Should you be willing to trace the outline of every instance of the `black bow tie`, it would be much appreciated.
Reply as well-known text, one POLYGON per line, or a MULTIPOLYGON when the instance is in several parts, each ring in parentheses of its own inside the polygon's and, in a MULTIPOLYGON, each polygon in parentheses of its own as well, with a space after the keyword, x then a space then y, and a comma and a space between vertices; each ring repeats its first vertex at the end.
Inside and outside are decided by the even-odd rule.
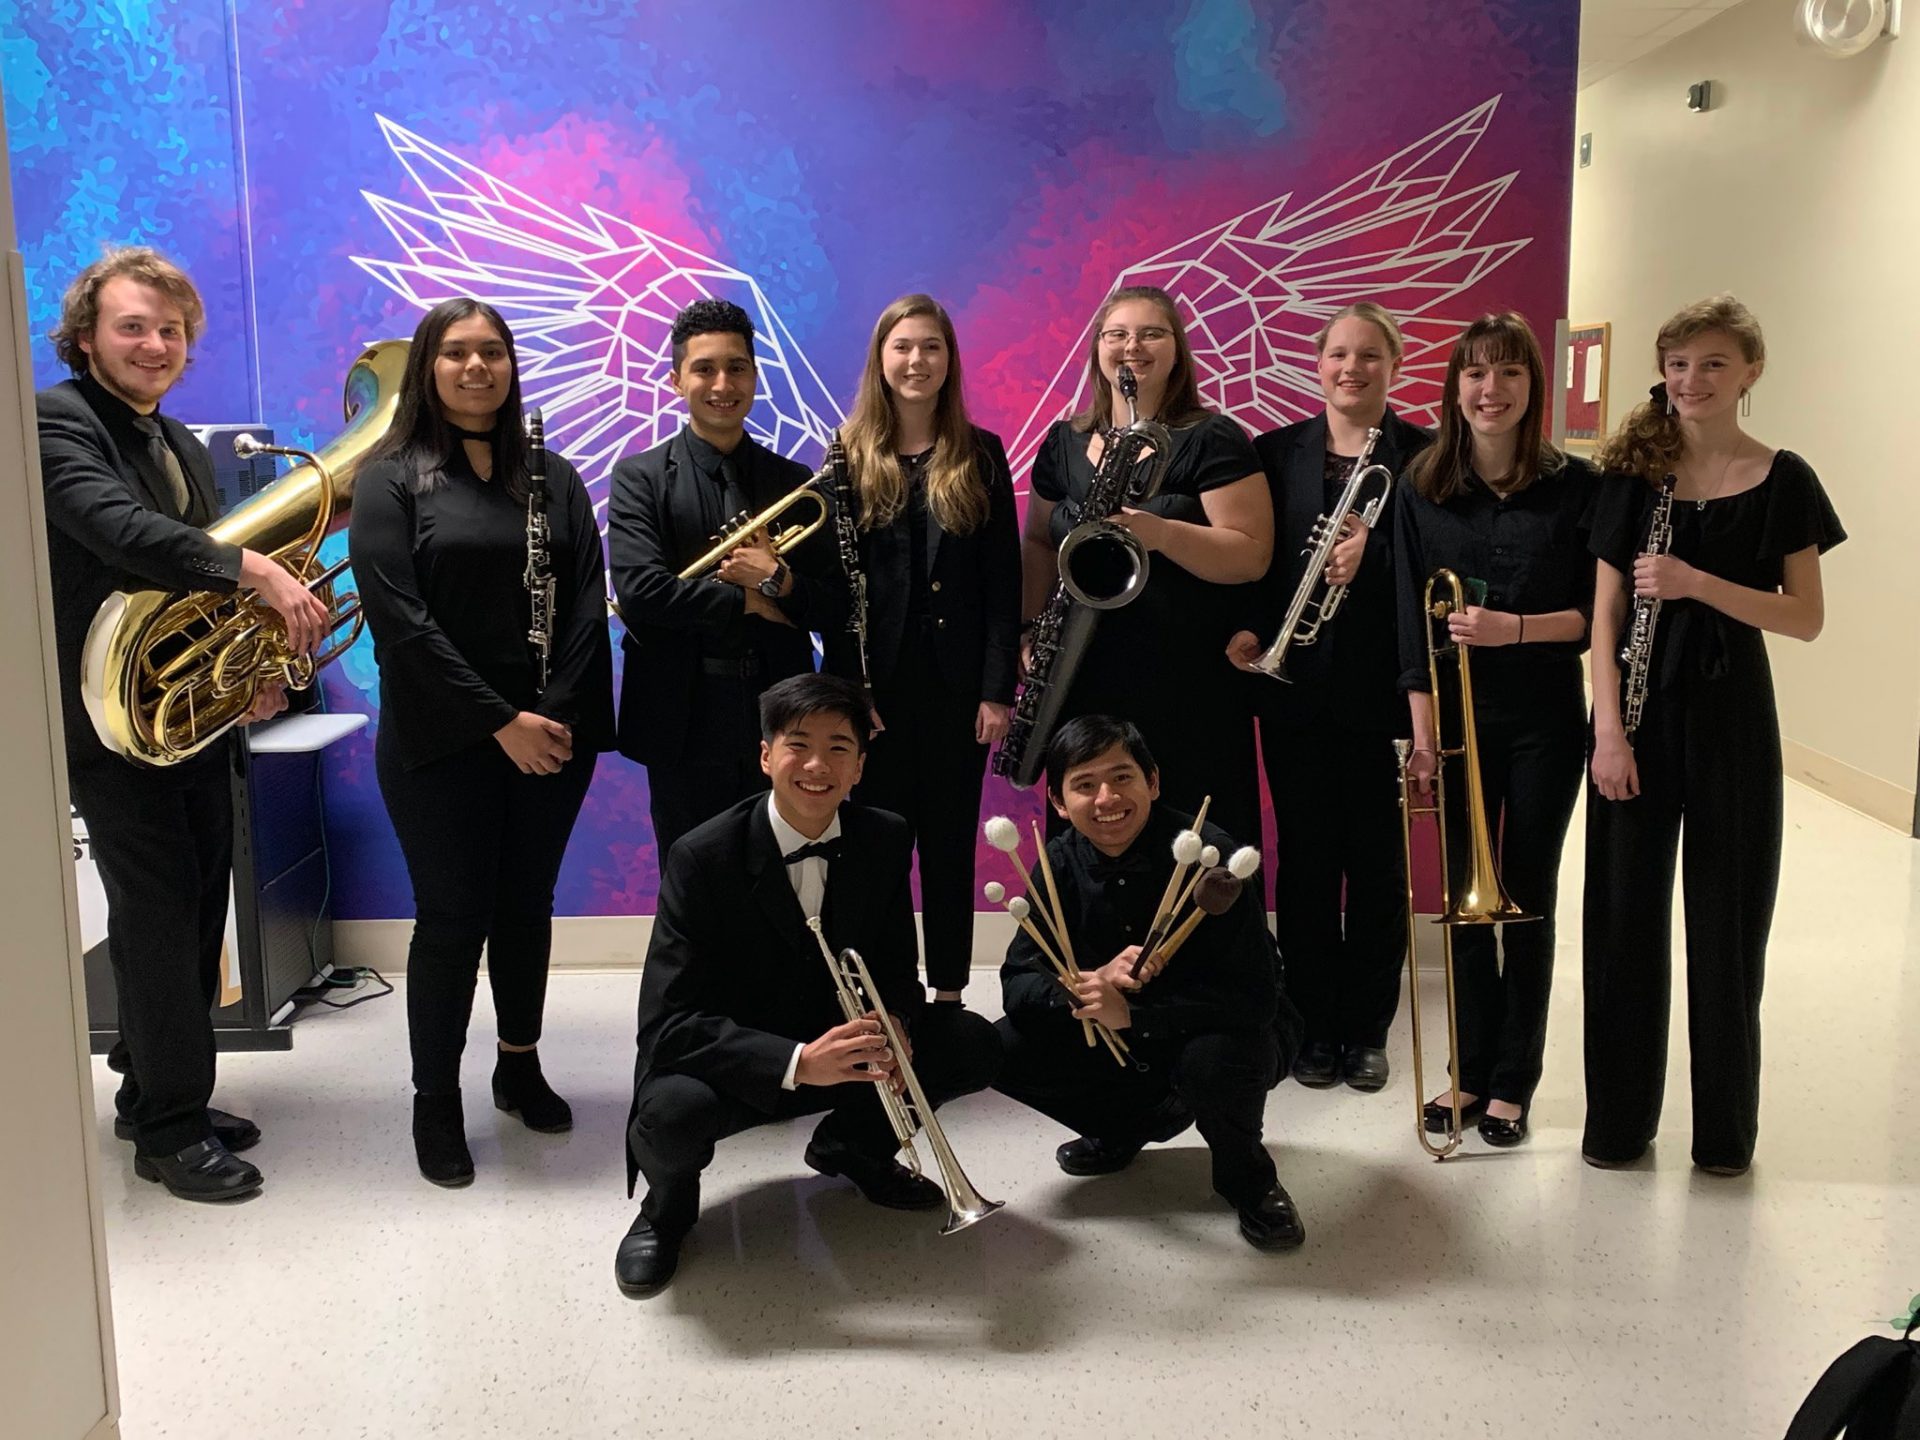
POLYGON ((840 857, 843 836, 809 843, 783 855, 783 863, 790 866, 811 858, 818 858, 830 862, 840 857))

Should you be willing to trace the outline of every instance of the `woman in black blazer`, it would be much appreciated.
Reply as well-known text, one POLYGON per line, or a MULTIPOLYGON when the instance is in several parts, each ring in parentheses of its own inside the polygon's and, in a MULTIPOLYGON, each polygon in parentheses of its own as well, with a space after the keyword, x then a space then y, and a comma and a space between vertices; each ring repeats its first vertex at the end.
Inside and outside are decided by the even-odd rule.
MULTIPOLYGON (((1009 464, 1000 437, 968 422, 954 325, 932 297, 914 293, 889 304, 875 325, 851 418, 841 431, 852 477, 861 563, 867 575, 867 662, 877 727, 856 799, 907 818, 918 848, 927 981, 939 1000, 958 1001, 969 974, 974 912, 975 847, 986 754, 1007 732, 1017 677, 1020 595, 1020 553, 1009 464)), ((827 637, 827 668, 858 681, 861 663, 849 633, 827 637)))
POLYGON ((413 883, 415 922, 408 957, 407 1001, 414 1088, 413 1134, 421 1173, 439 1185, 465 1185, 474 1173, 464 1133, 459 1068, 484 945, 500 1040, 492 1084, 495 1103, 543 1132, 570 1129, 571 1109, 545 1082, 538 1057, 557 873, 600 752, 613 745, 611 670, 602 551, 592 506, 578 473, 559 455, 546 456, 550 568, 557 582, 546 685, 529 642, 532 602, 526 585, 529 467, 512 335, 498 312, 480 301, 454 298, 431 309, 415 333, 393 424, 358 478, 350 534, 354 571, 381 675, 375 771, 413 883))

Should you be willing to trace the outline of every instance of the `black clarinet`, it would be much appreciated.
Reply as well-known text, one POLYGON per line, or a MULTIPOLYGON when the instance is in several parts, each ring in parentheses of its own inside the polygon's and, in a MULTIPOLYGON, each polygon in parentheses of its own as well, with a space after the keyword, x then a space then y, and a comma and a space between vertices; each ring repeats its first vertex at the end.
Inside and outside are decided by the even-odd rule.
POLYGON ((549 682, 557 583, 551 569, 548 509, 549 498, 542 414, 537 407, 528 412, 526 423, 528 447, 528 492, 524 583, 530 595, 530 624, 528 639, 538 658, 538 689, 543 694, 549 682))
POLYGON ((856 644, 862 688, 870 698, 872 693, 868 651, 868 578, 860 557, 858 526, 854 510, 854 495, 847 458, 839 433, 834 431, 823 467, 832 489, 840 563, 847 583, 850 602, 847 627, 856 644))

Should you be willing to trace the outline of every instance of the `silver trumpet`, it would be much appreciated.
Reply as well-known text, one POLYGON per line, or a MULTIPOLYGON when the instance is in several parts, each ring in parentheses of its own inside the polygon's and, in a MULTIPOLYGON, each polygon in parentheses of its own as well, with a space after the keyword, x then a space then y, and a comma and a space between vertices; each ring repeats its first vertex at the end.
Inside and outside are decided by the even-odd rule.
POLYGON ((1286 683, 1285 661, 1290 648, 1314 644, 1323 626, 1337 614, 1348 592, 1349 585, 1322 585, 1325 569, 1362 494, 1377 483, 1378 491, 1360 512, 1359 521, 1370 529, 1377 523, 1392 487, 1392 473, 1386 466, 1368 463, 1382 431, 1371 427, 1334 508, 1317 519, 1303 553, 1308 557, 1306 567, 1275 640, 1250 667, 1286 683))
POLYGON ((940 1234, 953 1234, 972 1225, 1002 1208, 1005 1202, 985 1200, 965 1175, 909 1060, 902 1037, 861 955, 852 948, 841 949, 837 957, 826 941, 821 920, 817 915, 807 921, 828 967, 845 1020, 858 1021, 870 1012, 876 1017, 906 1089, 904 1097, 884 1080, 874 1086, 909 1167, 916 1176, 923 1174, 913 1139, 923 1130, 939 1168, 949 1204, 949 1215, 940 1234))

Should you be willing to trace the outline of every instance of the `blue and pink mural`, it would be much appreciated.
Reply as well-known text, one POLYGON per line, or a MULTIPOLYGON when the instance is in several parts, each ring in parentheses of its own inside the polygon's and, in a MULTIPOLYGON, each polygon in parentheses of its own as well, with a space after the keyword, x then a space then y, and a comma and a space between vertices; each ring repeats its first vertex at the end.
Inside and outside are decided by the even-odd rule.
MULTIPOLYGON (((1328 312, 1356 298, 1378 298, 1406 320, 1411 350, 1396 407, 1430 418, 1450 338, 1472 314, 1511 305, 1548 333, 1564 308, 1578 0, 1178 0, 1172 4, 981 0, 917 7, 863 0, 715 0, 694 12, 656 0, 531 0, 509 8, 470 0, 0 0, 6 108, 17 216, 36 330, 51 329, 63 284, 108 241, 154 243, 185 263, 209 298, 209 329, 171 410, 190 421, 260 420, 307 442, 338 429, 340 377, 365 341, 410 333, 423 307, 458 292, 489 298, 516 325, 527 393, 603 502, 611 463, 671 432, 681 418, 667 383, 666 328, 676 308, 705 293, 746 304, 764 332, 760 438, 811 462, 850 398, 872 319, 897 294, 922 288, 942 297, 958 323, 975 418, 1007 438, 1019 482, 1047 424, 1075 402, 1087 317, 1116 282, 1161 283, 1186 308, 1208 398, 1256 433, 1318 409, 1311 338, 1328 312)), ((641 769, 604 757, 559 887, 562 914, 650 912, 657 879, 641 769)), ((339 916, 406 915, 408 892, 363 735, 331 753, 327 782, 339 916)), ((329 706, 375 713, 376 677, 365 641, 325 681, 329 706)), ((1034 802, 994 787, 988 806, 1024 816, 1034 802)), ((42 384, 61 374, 44 342, 34 352, 42 384)))

